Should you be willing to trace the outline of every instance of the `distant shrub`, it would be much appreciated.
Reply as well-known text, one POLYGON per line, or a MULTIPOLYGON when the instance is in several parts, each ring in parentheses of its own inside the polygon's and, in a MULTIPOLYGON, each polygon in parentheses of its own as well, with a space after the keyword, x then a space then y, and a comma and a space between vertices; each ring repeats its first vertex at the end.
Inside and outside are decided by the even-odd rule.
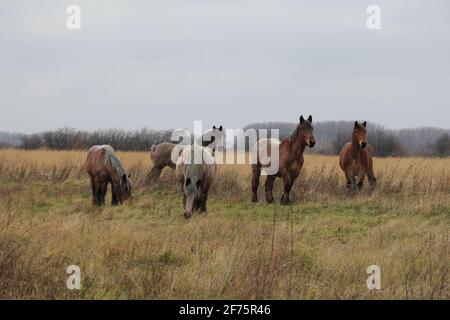
POLYGON ((444 134, 438 138, 435 144, 434 149, 436 155, 441 157, 450 156, 450 135, 447 133, 444 134))

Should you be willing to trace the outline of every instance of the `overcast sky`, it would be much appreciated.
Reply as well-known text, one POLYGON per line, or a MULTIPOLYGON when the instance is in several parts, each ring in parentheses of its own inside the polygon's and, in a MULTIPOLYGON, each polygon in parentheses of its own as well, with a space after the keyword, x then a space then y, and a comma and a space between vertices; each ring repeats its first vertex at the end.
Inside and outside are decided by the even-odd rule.
POLYGON ((313 115, 315 121, 364 119, 395 128, 430 126, 450 128, 450 4, 448 0, 416 1, 409 0, 383 1, 290 1, 184 0, 180 1, 44 0, 0 0, 0 131, 34 132, 67 126, 82 129, 110 128, 137 129, 144 127, 159 129, 184 127, 193 128, 193 120, 204 120, 205 126, 221 124, 228 128, 236 128, 252 122, 267 121, 297 121, 300 114, 313 115), (380 5, 382 29, 377 32, 366 28, 366 8, 372 4, 380 5), (81 7, 81 30, 69 31, 66 26, 67 8, 72 3, 81 7))

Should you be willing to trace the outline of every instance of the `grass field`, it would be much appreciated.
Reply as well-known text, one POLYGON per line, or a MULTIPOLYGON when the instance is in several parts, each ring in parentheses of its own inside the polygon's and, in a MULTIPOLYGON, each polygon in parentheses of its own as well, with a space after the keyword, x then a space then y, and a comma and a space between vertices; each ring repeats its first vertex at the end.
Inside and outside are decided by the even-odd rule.
MULTIPOLYGON (((68 152, 0 150, 0 298, 105 299, 118 298, 141 299, 226 299, 450 299, 450 159, 396 158, 375 160, 375 173, 378 179, 378 186, 372 191, 368 186, 359 194, 350 193, 344 186, 345 182, 336 157, 306 155, 304 168, 292 191, 292 206, 286 206, 250 203, 250 167, 242 165, 221 166, 208 201, 208 214, 184 220, 179 187, 174 182, 173 172, 166 168, 159 186, 148 189, 142 183, 151 164, 147 153, 118 152, 135 185, 133 200, 119 207, 92 208, 89 180, 83 168, 85 152, 72 151, 68 152), (81 270, 82 290, 68 290, 66 267, 77 264, 81 270), (381 290, 369 290, 366 285, 368 265, 378 265, 381 269, 381 290)), ((278 201, 281 194, 281 182, 276 181, 274 195, 278 201)), ((259 199, 263 199, 263 180, 259 199)))

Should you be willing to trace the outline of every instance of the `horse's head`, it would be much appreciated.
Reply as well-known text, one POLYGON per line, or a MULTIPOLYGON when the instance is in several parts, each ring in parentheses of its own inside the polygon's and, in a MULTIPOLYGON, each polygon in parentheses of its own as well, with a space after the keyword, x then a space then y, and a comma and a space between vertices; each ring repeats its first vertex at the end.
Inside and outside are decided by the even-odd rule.
POLYGON ((184 195, 183 201, 184 207, 184 216, 187 220, 193 215, 194 211, 200 207, 201 199, 202 191, 201 193, 202 187, 202 180, 195 177, 186 177, 184 183, 183 189, 184 195))
POLYGON ((361 124, 357 121, 355 121, 355 122, 352 135, 352 141, 358 145, 359 147, 364 148, 367 146, 367 142, 366 129, 367 122, 365 121, 361 124))
POLYGON ((313 148, 315 144, 315 138, 313 132, 312 120, 312 116, 310 114, 307 120, 303 118, 305 117, 301 116, 300 117, 300 122, 298 126, 298 134, 301 136, 303 144, 308 146, 311 148, 313 148))
POLYGON ((132 186, 130 178, 125 174, 124 174, 121 179, 120 183, 116 188, 115 192, 118 199, 121 204, 130 198, 131 198, 132 186))
POLYGON ((219 128, 214 125, 211 129, 207 130, 202 136, 202 141, 201 145, 209 148, 213 151, 218 150, 218 151, 222 151, 223 147, 223 137, 224 139, 223 128, 221 124, 219 128))

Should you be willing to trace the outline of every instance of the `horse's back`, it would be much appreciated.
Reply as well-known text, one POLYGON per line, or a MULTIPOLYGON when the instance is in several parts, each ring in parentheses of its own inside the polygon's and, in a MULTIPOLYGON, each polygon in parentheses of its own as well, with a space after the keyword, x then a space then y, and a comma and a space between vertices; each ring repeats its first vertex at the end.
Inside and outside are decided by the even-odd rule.
POLYGON ((158 164, 164 164, 169 165, 171 160, 171 153, 175 146, 175 144, 168 142, 164 142, 159 144, 154 148, 155 149, 150 151, 150 156, 153 163, 158 164))
POLYGON ((107 171, 106 164, 106 158, 107 154, 114 154, 114 150, 112 146, 108 145, 93 145, 88 151, 86 162, 86 169, 88 173, 92 176, 94 176, 105 173, 107 171))

